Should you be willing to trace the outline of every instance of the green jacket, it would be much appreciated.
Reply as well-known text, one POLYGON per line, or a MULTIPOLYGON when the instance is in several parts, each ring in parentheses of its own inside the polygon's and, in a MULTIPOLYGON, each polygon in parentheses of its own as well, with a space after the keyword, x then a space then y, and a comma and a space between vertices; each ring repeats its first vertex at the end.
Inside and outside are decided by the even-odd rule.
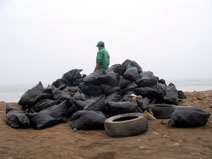
POLYGON ((102 48, 98 51, 96 59, 96 63, 100 64, 99 70, 102 69, 103 69, 107 70, 110 63, 110 57, 108 53, 105 49, 106 48, 102 48))

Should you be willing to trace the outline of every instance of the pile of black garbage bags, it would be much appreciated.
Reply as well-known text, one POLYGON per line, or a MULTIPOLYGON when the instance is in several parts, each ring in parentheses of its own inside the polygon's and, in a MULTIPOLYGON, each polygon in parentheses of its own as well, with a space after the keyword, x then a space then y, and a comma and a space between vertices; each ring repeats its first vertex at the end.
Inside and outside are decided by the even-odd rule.
POLYGON ((108 118, 112 116, 125 113, 142 112, 147 109, 149 104, 160 103, 165 103, 177 105, 179 101, 180 101, 186 97, 182 91, 178 91, 173 83, 166 84, 165 80, 159 78, 149 71, 143 71, 141 67, 137 62, 131 60, 127 60, 122 64, 116 64, 110 67, 107 71, 103 70, 99 70, 88 75, 88 76, 81 74, 82 69, 74 69, 64 74, 62 78, 58 79, 46 88, 44 88, 41 82, 31 89, 24 93, 19 102, 22 107, 22 110, 7 105, 7 124, 14 128, 27 128, 31 127, 35 129, 42 129, 53 126, 59 123, 63 123, 70 119, 71 119, 71 128, 79 130, 104 129, 104 121, 108 118), (132 94, 139 95, 143 98, 136 100, 130 96, 132 94))

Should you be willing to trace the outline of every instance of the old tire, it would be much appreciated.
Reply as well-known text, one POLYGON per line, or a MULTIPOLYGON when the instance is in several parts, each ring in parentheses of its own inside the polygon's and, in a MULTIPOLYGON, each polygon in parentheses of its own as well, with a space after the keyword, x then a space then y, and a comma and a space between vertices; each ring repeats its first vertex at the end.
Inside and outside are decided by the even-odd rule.
POLYGON ((153 114, 156 119, 168 119, 170 118, 172 113, 174 112, 175 108, 175 106, 170 104, 152 104, 151 106, 150 104, 151 111, 152 109, 153 114))
POLYGON ((147 115, 146 115, 142 113, 126 113, 128 114, 123 114, 111 117, 106 120, 104 125, 106 134, 111 137, 125 137, 138 135, 143 133, 147 131, 148 129, 148 120, 147 115))

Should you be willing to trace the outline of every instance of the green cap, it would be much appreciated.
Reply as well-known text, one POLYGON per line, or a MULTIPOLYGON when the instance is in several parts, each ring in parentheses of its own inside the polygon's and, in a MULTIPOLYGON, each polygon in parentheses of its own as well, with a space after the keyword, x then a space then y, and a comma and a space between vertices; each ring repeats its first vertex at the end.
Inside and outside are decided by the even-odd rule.
POLYGON ((104 46, 104 42, 103 41, 99 41, 97 45, 96 44, 96 48, 98 46, 104 46))

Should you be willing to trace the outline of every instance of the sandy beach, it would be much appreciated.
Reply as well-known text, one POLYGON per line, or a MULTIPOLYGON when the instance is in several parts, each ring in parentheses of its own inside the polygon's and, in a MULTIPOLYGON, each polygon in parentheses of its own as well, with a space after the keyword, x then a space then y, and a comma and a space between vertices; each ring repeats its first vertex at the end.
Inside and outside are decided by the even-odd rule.
MULTIPOLYGON (((5 108, 6 103, 2 102, 0 104, 0 159, 43 159, 41 158, 50 159, 126 159, 139 159, 143 158, 154 159, 211 159, 212 157, 212 117, 210 117, 208 122, 205 126, 198 128, 168 128, 167 124, 169 120, 158 120, 150 121, 149 130, 147 133, 134 137, 120 138, 111 138, 106 135, 104 131, 74 131, 69 127, 70 122, 42 130, 24 129, 13 129, 5 124, 6 117, 5 108)), ((180 105, 189 106, 196 106, 212 113, 212 91, 205 91, 203 92, 186 92, 187 99, 181 102, 180 105)), ((15 103, 10 103, 10 104, 19 108, 21 107, 15 103)))

